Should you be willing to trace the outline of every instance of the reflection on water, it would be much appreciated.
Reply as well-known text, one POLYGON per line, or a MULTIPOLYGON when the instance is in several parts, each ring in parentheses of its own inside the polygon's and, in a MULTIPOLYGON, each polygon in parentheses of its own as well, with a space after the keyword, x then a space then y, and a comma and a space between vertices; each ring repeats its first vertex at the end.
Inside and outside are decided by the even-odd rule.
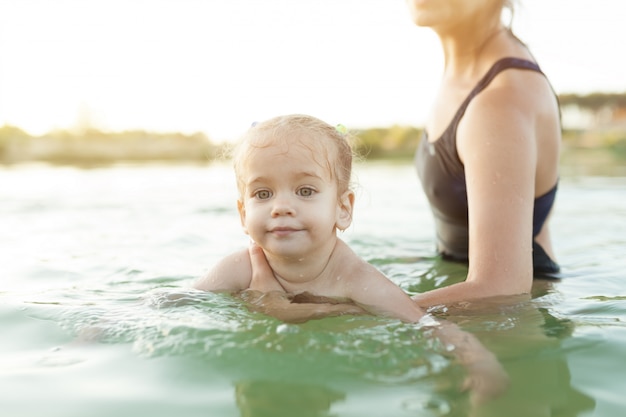
MULTIPOLYGON (((508 390, 501 398, 472 410, 467 393, 460 391, 465 372, 444 347, 418 326, 372 317, 340 317, 289 325, 248 310, 236 297, 188 290, 190 282, 227 253, 246 245, 235 208, 236 191, 229 166, 205 167, 120 167, 85 171, 71 168, 20 167, 0 170, 0 226, 4 247, 0 254, 3 276, 0 292, 0 323, 3 329, 0 357, 0 407, 9 415, 36 416, 44 406, 49 417, 148 413, 154 417, 176 414, 234 416, 369 416, 392 415, 441 416, 616 416, 626 408, 623 351, 626 340, 626 287, 624 283, 626 232, 626 180, 622 177, 563 176, 553 220, 555 245, 566 279, 535 282, 531 297, 432 309, 434 313, 475 334, 499 359, 512 380, 508 390), (32 392, 39 392, 37 404, 32 401, 32 392)), ((359 188, 354 225, 341 236, 360 254, 411 294, 463 280, 466 267, 433 257, 433 230, 430 215, 411 166, 379 164, 357 166, 359 188)))
MULTIPOLYGON (((556 318, 538 297, 531 300, 515 303, 505 299, 474 305, 469 303, 445 310, 444 315, 460 324, 477 335, 497 354, 510 378, 512 384, 504 395, 474 411, 476 416, 499 416, 506 415, 511 417, 536 415, 557 416, 577 416, 584 412, 594 410, 596 402, 591 396, 575 386, 572 379, 568 359, 568 342, 575 331, 575 322, 566 318, 556 318)), ((593 343, 587 343, 586 348, 593 347, 593 343)))
POLYGON ((292 417, 296 415, 300 417, 319 417, 330 416, 329 412, 333 403, 345 399, 345 393, 330 389, 325 386, 295 382, 264 380, 245 380, 237 383, 235 390, 236 402, 242 417, 292 417))

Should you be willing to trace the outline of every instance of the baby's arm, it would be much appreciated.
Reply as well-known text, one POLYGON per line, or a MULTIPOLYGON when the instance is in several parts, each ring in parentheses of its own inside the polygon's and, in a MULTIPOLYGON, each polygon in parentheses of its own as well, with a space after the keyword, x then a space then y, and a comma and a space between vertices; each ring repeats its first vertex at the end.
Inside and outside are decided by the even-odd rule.
POLYGON ((252 272, 248 250, 246 249, 232 254, 224 258, 220 261, 203 277, 197 280, 193 285, 194 288, 201 290, 215 292, 231 292, 244 290, 250 287, 252 272))
POLYGON ((344 289, 346 297, 352 300, 366 311, 373 315, 394 318, 407 322, 418 322, 426 313, 398 286, 372 265, 359 258, 355 258, 350 262, 346 262, 341 266, 346 265, 349 270, 343 271, 341 275, 348 275, 344 289))

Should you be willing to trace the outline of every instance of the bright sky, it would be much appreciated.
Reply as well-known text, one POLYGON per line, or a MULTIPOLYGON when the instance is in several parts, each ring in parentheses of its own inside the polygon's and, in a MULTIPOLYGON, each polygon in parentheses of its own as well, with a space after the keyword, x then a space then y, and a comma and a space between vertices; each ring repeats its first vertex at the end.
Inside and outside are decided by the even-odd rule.
MULTIPOLYGON (((410 20, 403 0, 0 0, 0 124, 16 125, 32 134, 41 134, 55 128, 68 129, 87 119, 94 127, 106 130, 143 129, 157 131, 205 132, 214 141, 229 140, 241 134, 254 121, 286 113, 309 113, 333 124, 342 123, 350 128, 407 124, 421 126, 439 79, 442 63, 437 39, 430 30, 415 27, 410 20)), ((626 3, 622 0, 520 0, 513 29, 529 45, 558 92, 626 91, 626 56, 623 49, 626 38, 626 3)))

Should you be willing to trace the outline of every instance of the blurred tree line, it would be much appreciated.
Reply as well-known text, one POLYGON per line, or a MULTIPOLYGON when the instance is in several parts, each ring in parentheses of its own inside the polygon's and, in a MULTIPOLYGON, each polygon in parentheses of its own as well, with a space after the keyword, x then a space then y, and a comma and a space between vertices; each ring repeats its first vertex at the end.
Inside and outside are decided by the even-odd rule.
POLYGON ((416 149, 422 135, 423 129, 410 126, 401 126, 395 125, 388 128, 373 128, 362 130, 352 132, 353 139, 353 147, 357 155, 364 159, 394 159, 412 157, 416 149))
MULTIPOLYGON (((79 132, 59 130, 40 136, 32 136, 17 127, 6 125, 0 128, 0 162, 5 164, 36 161, 61 164, 76 164, 91 165, 124 162, 158 161, 207 163, 228 154, 229 144, 215 144, 203 133, 188 135, 178 133, 155 133, 138 130, 119 132, 104 132, 94 129, 89 129, 79 132)), ((376 128, 351 131, 355 153, 364 159, 391 158, 405 158, 413 154, 421 136, 422 129, 406 126, 393 126, 389 128, 376 128)))
MULTIPOLYGON (((6 125, 0 128, 0 162, 5 164, 36 161, 65 164, 83 164, 88 165, 121 162, 159 161, 208 163, 226 154, 229 144, 215 144, 202 132, 192 134, 172 133, 157 133, 138 130, 119 132, 104 132, 88 127, 74 131, 58 130, 39 136, 32 136, 17 127, 6 125)), ((626 155, 626 93, 593 93, 587 95, 561 94, 558 99, 563 110, 573 106, 594 115, 605 115, 595 119, 608 121, 586 129, 564 129, 564 148, 581 149, 601 148, 617 154, 626 155)), ((381 127, 351 131, 355 152, 363 159, 412 159, 424 130, 420 127, 395 125, 390 127, 381 127)))
POLYGON ((203 133, 188 134, 176 133, 157 133, 138 130, 119 132, 104 132, 90 128, 79 131, 57 130, 41 136, 32 136, 17 127, 6 125, 0 128, 0 163, 11 163, 35 161, 63 164, 84 164, 89 165, 125 161, 133 162, 148 161, 189 161, 202 163, 211 161, 215 156, 219 147, 211 142, 203 133))
POLYGON ((626 93, 604 93, 597 92, 584 95, 574 94, 559 94, 559 101, 564 117, 564 144, 567 149, 573 150, 577 149, 587 151, 594 149, 609 152, 615 157, 623 159, 626 155, 626 93), (578 126, 570 126, 565 121, 567 114, 570 110, 575 110, 574 114, 578 122, 578 126))
POLYGON ((574 93, 562 94, 559 95, 559 102, 561 107, 572 106, 570 105, 576 106, 582 109, 586 109, 595 112, 605 108, 622 109, 626 108, 626 92, 622 93, 603 93, 597 92, 585 95, 573 94, 574 93))

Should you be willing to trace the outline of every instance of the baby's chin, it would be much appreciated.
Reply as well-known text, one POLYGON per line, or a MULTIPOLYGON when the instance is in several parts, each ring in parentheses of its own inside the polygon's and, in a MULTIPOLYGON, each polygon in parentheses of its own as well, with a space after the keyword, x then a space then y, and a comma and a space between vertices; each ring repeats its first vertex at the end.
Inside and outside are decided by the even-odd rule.
POLYGON ((307 257, 306 251, 288 250, 267 250, 266 253, 266 257, 268 257, 268 260, 278 259, 282 262, 288 262, 296 264, 301 263, 306 261, 307 257))

